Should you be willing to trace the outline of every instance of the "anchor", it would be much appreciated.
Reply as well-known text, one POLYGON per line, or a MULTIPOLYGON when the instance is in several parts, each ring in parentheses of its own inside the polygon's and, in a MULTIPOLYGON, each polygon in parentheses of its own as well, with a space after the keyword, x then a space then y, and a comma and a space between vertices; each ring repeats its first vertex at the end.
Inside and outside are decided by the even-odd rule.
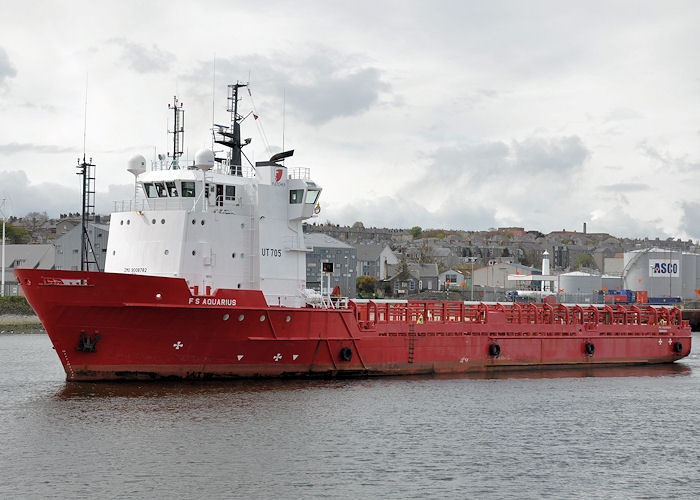
POLYGON ((94 340, 90 337, 86 335, 85 331, 81 331, 79 345, 78 343, 77 349, 78 351, 89 352, 96 352, 96 345, 100 338, 100 334, 98 333, 95 334, 94 340))

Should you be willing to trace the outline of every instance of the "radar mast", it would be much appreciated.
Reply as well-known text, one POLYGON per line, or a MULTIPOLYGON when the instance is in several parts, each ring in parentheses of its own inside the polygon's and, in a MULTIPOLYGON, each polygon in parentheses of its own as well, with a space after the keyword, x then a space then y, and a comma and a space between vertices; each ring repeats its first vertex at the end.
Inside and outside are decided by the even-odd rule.
MULTIPOLYGON (((230 169, 229 173, 232 175, 242 176, 242 147, 250 143, 250 139, 246 139, 245 143, 241 143, 240 124, 245 117, 238 114, 239 89, 249 85, 238 82, 234 84, 228 85, 228 96, 227 98, 229 102, 227 110, 231 115, 231 123, 230 127, 214 124, 217 128, 216 132, 222 137, 215 138, 215 143, 228 147, 230 150, 227 156, 230 169)), ((217 159, 220 163, 225 159, 217 159)))
POLYGON ((179 169, 179 159, 183 154, 182 149, 184 142, 184 114, 183 103, 179 102, 177 97, 174 96, 172 105, 168 104, 168 108, 173 110, 174 117, 173 130, 167 132, 173 134, 173 151, 171 156, 173 160, 171 164, 173 169, 179 169))

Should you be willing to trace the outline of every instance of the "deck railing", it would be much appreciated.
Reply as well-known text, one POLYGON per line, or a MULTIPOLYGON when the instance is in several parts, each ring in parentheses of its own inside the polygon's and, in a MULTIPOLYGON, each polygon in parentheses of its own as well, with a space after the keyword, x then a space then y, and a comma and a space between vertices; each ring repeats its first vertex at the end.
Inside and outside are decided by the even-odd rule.
POLYGON ((376 302, 372 301, 355 303, 351 301, 350 306, 353 310, 358 321, 364 326, 380 323, 481 323, 496 322, 516 324, 543 324, 586 325, 593 326, 601 324, 616 325, 684 325, 680 310, 675 307, 669 309, 664 307, 608 305, 600 307, 592 305, 584 307, 578 305, 572 306, 528 303, 522 304, 466 304, 462 302, 431 302, 427 301, 389 302, 376 302))

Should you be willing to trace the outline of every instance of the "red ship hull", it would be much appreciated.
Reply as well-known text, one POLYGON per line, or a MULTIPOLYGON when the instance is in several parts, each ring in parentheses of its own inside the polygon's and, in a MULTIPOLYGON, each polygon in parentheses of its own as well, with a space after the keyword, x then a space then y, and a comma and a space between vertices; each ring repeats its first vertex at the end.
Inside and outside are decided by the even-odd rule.
POLYGON ((27 298, 45 326, 70 381, 92 380, 181 378, 348 376, 454 373, 537 367, 671 363, 691 353, 691 332, 688 323, 682 320, 678 310, 626 307, 588 308, 540 305, 468 305, 458 302, 412 302, 396 304, 354 303, 343 309, 287 308, 267 305, 261 291, 219 290, 212 296, 193 296, 184 279, 94 272, 33 270, 15 270, 27 298))

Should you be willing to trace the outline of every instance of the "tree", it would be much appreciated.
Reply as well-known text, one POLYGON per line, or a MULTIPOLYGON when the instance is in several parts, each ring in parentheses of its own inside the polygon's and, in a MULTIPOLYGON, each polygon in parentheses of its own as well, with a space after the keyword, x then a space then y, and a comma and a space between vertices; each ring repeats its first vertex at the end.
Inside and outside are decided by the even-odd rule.
MULTIPOLYGON (((29 233, 25 229, 13 226, 12 224, 6 223, 5 234, 7 242, 14 244, 24 244, 29 243, 30 239, 29 233)), ((1 235, 1 228, 0 230, 0 237, 1 235)))
POLYGON ((361 296, 371 296, 375 295, 377 287, 377 279, 373 277, 363 276, 357 277, 357 290, 361 296))
POLYGON ((591 255, 584 253, 579 254, 575 262, 574 267, 575 269, 579 269, 582 267, 592 267, 594 262, 593 258, 591 255))
POLYGON ((44 212, 29 212, 23 219, 24 226, 26 227, 31 239, 34 240, 39 240, 39 232, 47 223, 49 219, 48 215, 44 212))
POLYGON ((413 238, 414 239, 415 239, 419 238, 422 232, 422 231, 421 227, 417 226, 413 226, 409 231, 413 238))

